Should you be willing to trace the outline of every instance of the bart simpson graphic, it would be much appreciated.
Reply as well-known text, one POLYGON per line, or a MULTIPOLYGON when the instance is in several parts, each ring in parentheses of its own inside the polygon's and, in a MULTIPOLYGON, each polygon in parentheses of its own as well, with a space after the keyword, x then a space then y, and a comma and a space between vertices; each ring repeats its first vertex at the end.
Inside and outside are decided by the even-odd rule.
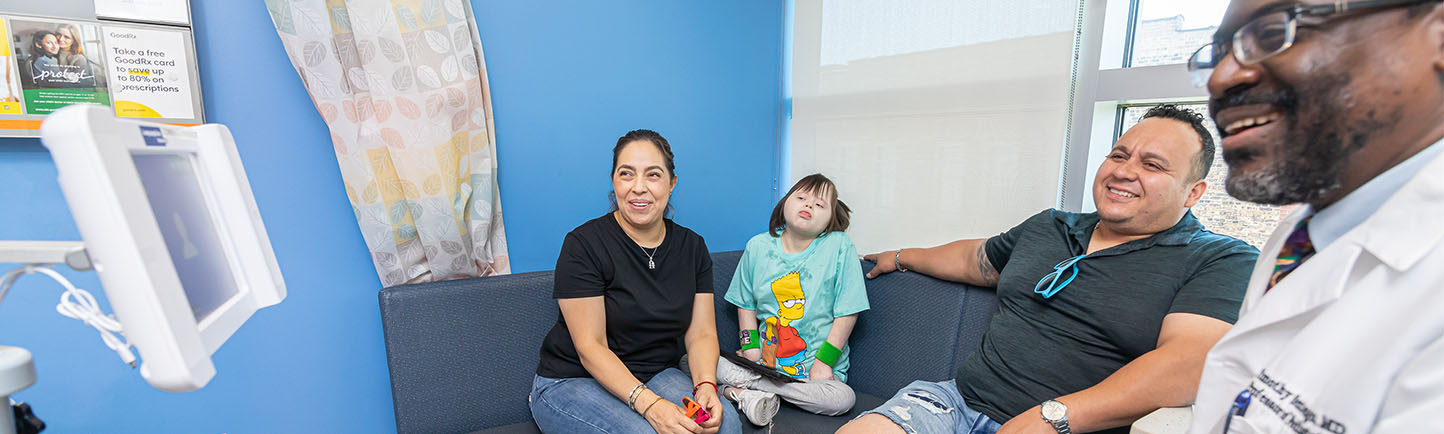
POLYGON ((806 378, 803 363, 807 344, 800 336, 797 329, 789 325, 793 322, 800 319, 804 316, 805 295, 801 287, 800 274, 794 271, 770 283, 771 290, 779 305, 778 316, 766 318, 762 352, 764 364, 797 378, 806 378))

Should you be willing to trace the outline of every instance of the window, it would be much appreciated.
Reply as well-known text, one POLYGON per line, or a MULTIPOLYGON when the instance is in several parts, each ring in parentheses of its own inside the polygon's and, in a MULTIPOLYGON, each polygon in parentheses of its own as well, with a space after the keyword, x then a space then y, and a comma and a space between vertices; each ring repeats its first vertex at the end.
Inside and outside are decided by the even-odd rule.
POLYGON ((1228 0, 1194 0, 1183 2, 1172 0, 1136 0, 1138 4, 1132 28, 1132 40, 1129 66, 1137 67, 1183 63, 1195 50, 1210 41, 1228 5, 1228 0))
POLYGON ((840 196, 853 210, 849 236, 861 252, 868 253, 905 246, 933 246, 955 240, 996 235, 1039 211, 1055 206, 1066 125, 1075 22, 1082 5, 1078 0, 1018 0, 1006 2, 962 2, 954 0, 913 0, 903 9, 891 2, 868 0, 794 0, 790 4, 789 52, 784 55, 784 110, 790 110, 781 151, 778 192, 786 192, 795 180, 818 171, 836 182, 840 196))
MULTIPOLYGON (((1096 44, 1091 58, 1080 58, 1074 85, 1079 89, 1096 89, 1093 93, 1081 92, 1074 99, 1068 147, 1060 189, 1060 204, 1065 210, 1094 211, 1090 187, 1098 166, 1121 133, 1135 124, 1148 109, 1159 104, 1172 103, 1207 114, 1207 91, 1193 86, 1183 63, 1187 57, 1212 38, 1228 4, 1228 0, 1198 0, 1187 2, 1164 0, 1108 0, 1103 8, 1091 8, 1081 27, 1083 44, 1096 44)), ((1240 239, 1261 248, 1278 223, 1293 208, 1260 205, 1236 200, 1227 195, 1224 183, 1227 170, 1219 152, 1207 178, 1209 189, 1192 210, 1208 230, 1240 239)), ((1216 131, 1210 119, 1207 124, 1217 143, 1216 131)), ((1081 50, 1079 56, 1088 56, 1089 50, 1081 50)))

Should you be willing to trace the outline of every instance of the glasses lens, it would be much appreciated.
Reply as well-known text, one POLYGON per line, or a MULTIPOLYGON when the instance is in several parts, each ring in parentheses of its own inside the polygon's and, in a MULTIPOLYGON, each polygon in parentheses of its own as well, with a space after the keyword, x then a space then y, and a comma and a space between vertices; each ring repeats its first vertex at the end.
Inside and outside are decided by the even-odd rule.
POLYGON ((1206 85, 1208 80, 1220 57, 1214 54, 1220 51, 1215 44, 1209 44, 1200 48, 1188 59, 1187 68, 1191 76, 1192 84, 1196 87, 1202 87, 1206 85))
POLYGON ((1241 64, 1253 64, 1284 51, 1292 44, 1294 37, 1294 23, 1289 12, 1276 12, 1258 17, 1239 29, 1235 34, 1235 54, 1241 64))
POLYGON ((1217 58, 1214 55, 1216 49, 1214 44, 1210 44, 1199 48, 1188 60, 1187 65, 1190 71, 1201 69, 1207 69, 1215 67, 1217 58))
POLYGON ((1202 88, 1206 86, 1213 72, 1213 68, 1207 68, 1205 69, 1191 69, 1190 73, 1192 84, 1196 87, 1202 88))

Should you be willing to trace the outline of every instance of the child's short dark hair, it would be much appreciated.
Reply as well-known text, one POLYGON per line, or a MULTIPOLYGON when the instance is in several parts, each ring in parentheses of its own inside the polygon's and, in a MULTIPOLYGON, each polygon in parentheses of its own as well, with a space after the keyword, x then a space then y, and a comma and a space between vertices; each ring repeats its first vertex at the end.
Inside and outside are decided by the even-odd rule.
POLYGON ((833 211, 831 220, 825 228, 823 232, 845 231, 850 225, 850 208, 838 198, 836 185, 830 179, 819 173, 806 176, 798 181, 786 194, 778 200, 772 212, 769 222, 769 233, 774 237, 780 237, 779 230, 783 229, 786 223, 784 217, 784 204, 792 195, 799 191, 806 191, 816 195, 821 195, 831 191, 831 207, 833 211))

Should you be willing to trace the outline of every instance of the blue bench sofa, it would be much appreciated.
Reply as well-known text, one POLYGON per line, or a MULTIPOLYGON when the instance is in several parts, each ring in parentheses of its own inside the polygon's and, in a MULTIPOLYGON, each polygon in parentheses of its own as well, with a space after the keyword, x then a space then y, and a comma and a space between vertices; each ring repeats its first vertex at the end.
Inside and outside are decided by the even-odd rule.
MULTIPOLYGON (((553 284, 551 271, 400 286, 381 290, 379 299, 398 433, 537 433, 526 404, 543 337, 554 324, 559 309, 551 297, 553 284)), ((997 305, 994 290, 947 282, 914 273, 892 273, 866 282, 871 310, 862 313, 849 343, 853 348, 849 382, 859 397, 851 413, 834 417, 816 416, 785 404, 771 427, 756 427, 744 422, 744 432, 795 433, 830 433, 862 411, 874 408, 912 380, 945 380, 953 377, 955 369, 977 346, 997 305)), ((741 251, 713 253, 717 320, 721 351, 736 351, 737 310, 721 297, 729 285, 741 251)), ((864 271, 873 264, 863 261, 864 271)))

